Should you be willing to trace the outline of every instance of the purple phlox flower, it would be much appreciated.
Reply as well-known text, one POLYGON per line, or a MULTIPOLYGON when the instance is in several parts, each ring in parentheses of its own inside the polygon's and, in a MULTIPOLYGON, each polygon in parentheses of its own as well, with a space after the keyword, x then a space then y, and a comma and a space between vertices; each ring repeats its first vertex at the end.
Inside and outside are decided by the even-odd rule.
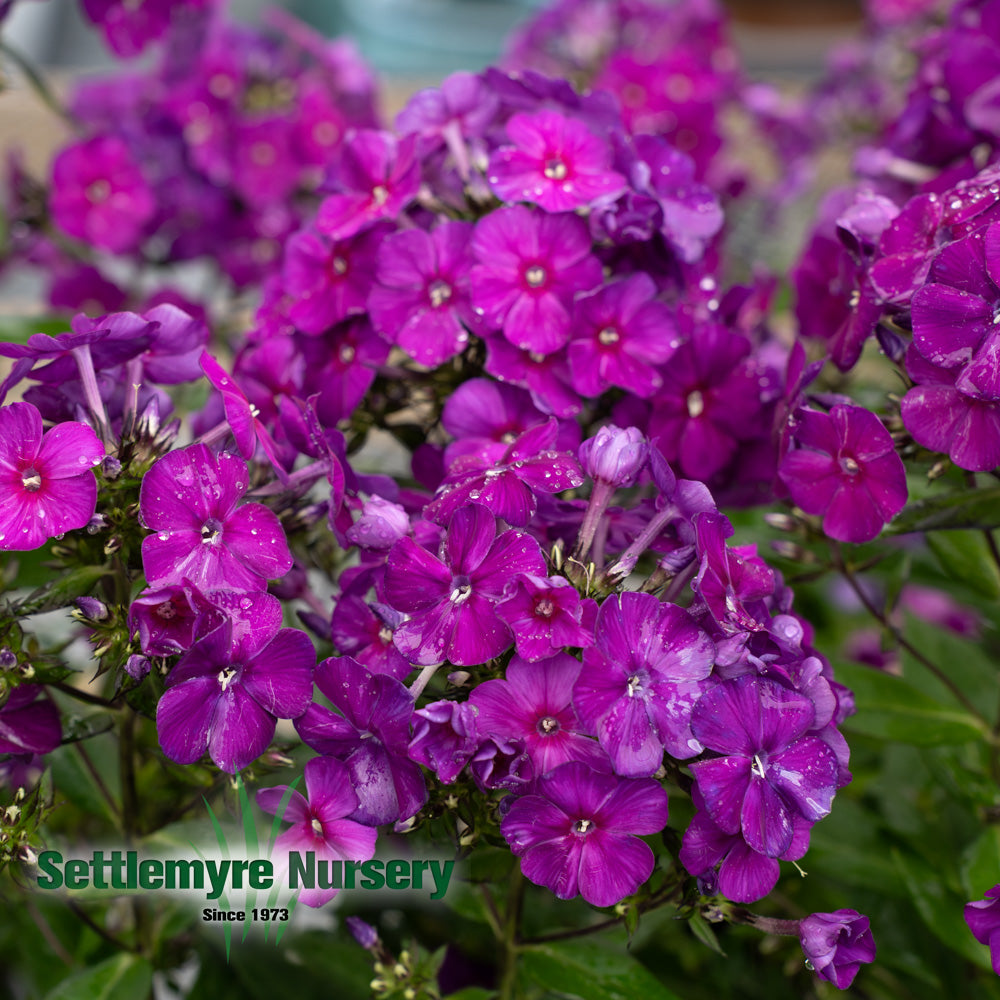
POLYGON ((488 323, 503 330, 504 336, 514 345, 543 355, 553 352, 566 343, 570 334, 572 298, 576 293, 596 287, 601 282, 601 264, 591 253, 591 242, 585 223, 571 214, 549 215, 520 205, 496 210, 478 221, 472 241, 472 250, 478 262, 470 273, 473 304, 488 323))
POLYGON ((575 588, 564 577, 541 577, 528 574, 517 574, 505 587, 503 599, 495 607, 496 614, 506 623, 513 633, 516 652, 526 661, 533 662, 549 657, 566 647, 586 647, 593 643, 597 609, 596 603, 591 599, 581 599, 575 588))
POLYGON ((299 329, 308 334, 318 335, 349 316, 366 312, 368 295, 372 288, 376 254, 386 235, 387 225, 377 225, 351 237, 334 241, 311 226, 299 231, 287 242, 282 269, 282 288, 291 300, 287 313, 288 319, 299 329))
POLYGON ((775 592, 775 577, 773 572, 756 553, 756 546, 727 547, 725 539, 733 534, 732 526, 724 515, 712 511, 694 516, 700 567, 692 587, 707 606, 712 616, 725 633, 764 630, 770 616, 762 601, 775 592))
POLYGON ((161 38, 169 28, 172 19, 183 13, 214 6, 215 0, 146 0, 137 4, 128 0, 82 0, 83 11, 92 23, 100 27, 111 50, 120 57, 127 58, 138 55, 148 44, 161 38))
POLYGON ((695 165, 691 158, 658 135, 635 135, 632 140, 636 156, 629 171, 632 188, 655 200, 663 214, 659 229, 669 245, 684 262, 691 263, 702 258, 710 242, 721 229, 723 221, 722 209, 714 193, 695 179, 695 165))
POLYGON ((657 287, 647 274, 640 272, 577 298, 574 307, 572 338, 569 345, 569 360, 574 385, 583 396, 596 397, 612 385, 623 388, 642 397, 649 397, 663 383, 655 367, 670 359, 680 342, 672 312, 666 305, 656 300, 657 287))
MULTIPOLYGON (((535 777, 534 767, 522 740, 513 740, 490 736, 486 737, 475 752, 468 766, 476 786, 483 792, 501 789, 519 794, 526 792, 531 786, 535 777)), ((500 801, 501 812, 509 807, 511 797, 507 797, 500 801)))
POLYGON ((598 770, 608 770, 607 756, 594 740, 585 735, 572 704, 573 689, 581 670, 580 661, 565 653, 558 654, 532 664, 515 654, 507 668, 505 679, 489 680, 473 689, 469 701, 477 711, 476 724, 479 733, 503 740, 522 740, 536 773, 541 775, 568 761, 576 760, 598 770))
POLYGON ((582 403, 580 395, 572 386, 567 350, 563 349, 545 355, 515 346, 500 334, 484 333, 483 338, 487 348, 486 371, 500 380, 528 389, 535 406, 543 412, 561 418, 572 417, 579 413, 582 403))
MULTIPOLYGON (((546 417, 533 403, 527 391, 494 379, 474 378, 461 383, 444 403, 441 419, 443 427, 455 440, 448 445, 444 453, 446 467, 461 455, 476 454, 492 462, 499 461, 509 446, 527 429, 545 421, 546 417)), ((557 442, 560 450, 574 450, 579 441, 579 425, 574 421, 560 421, 557 442)))
POLYGON ((752 354, 750 341, 715 322, 701 323, 682 310, 676 316, 685 336, 668 364, 659 369, 664 383, 653 397, 648 431, 651 441, 659 446, 664 456, 681 474, 705 482, 720 472, 735 456, 742 442, 754 439, 768 430, 767 398, 760 383, 762 373, 752 354))
POLYGON ((876 415, 863 407, 838 404, 827 414, 804 409, 795 416, 794 442, 797 446, 785 456, 778 473, 790 491, 792 500, 807 513, 823 516, 823 530, 830 538, 857 543, 872 541, 905 505, 907 498, 905 470, 890 434, 876 415))
POLYGON ((468 328, 476 328, 478 321, 469 299, 469 271, 471 263, 468 247, 473 228, 468 222, 445 221, 429 233, 416 229, 396 233, 386 240, 378 256, 376 282, 368 302, 374 329, 392 343, 397 344, 419 363, 434 368, 462 351, 469 342, 468 328))
POLYGON ((123 309, 128 297, 119 286, 107 278, 96 268, 68 258, 51 264, 51 282, 48 289, 48 301, 54 310, 61 312, 111 313, 123 309))
POLYGON ((216 609, 215 605, 189 582, 185 585, 172 585, 158 589, 146 588, 132 603, 129 610, 129 634, 138 637, 140 648, 148 656, 170 656, 190 649, 196 640, 221 625, 224 615, 216 609))
POLYGON ((533 202, 549 212, 565 212, 585 207, 600 199, 612 199, 625 187, 625 178, 611 168, 611 149, 607 142, 591 132, 584 123, 552 110, 543 109, 533 113, 516 113, 506 122, 506 134, 511 145, 503 145, 491 155, 486 176, 494 192, 503 200, 533 202))
MULTIPOLYGON (((210 335, 204 318, 194 315, 185 308, 171 302, 163 302, 146 310, 142 317, 156 325, 151 332, 152 341, 149 348, 141 355, 143 377, 159 384, 174 384, 197 380, 202 374, 199 360, 210 335)), ((101 353, 96 352, 95 363, 101 353)))
POLYGON ((910 199, 882 232, 877 252, 869 271, 869 279, 880 300, 895 306, 905 306, 909 304, 915 291, 925 283, 930 267, 943 216, 943 201, 938 195, 924 194, 910 199))
POLYGON ((397 610, 409 614, 410 619, 398 627, 393 638, 397 647, 413 664, 431 664, 446 659, 459 666, 479 665, 503 652, 512 643, 511 629, 496 615, 495 606, 503 598, 506 584, 520 572, 543 577, 546 566, 537 542, 527 534, 513 529, 496 534, 496 517, 483 505, 473 504, 459 509, 452 517, 438 558, 420 547, 409 537, 399 540, 388 555, 385 583, 387 601, 397 610))
POLYGON ((691 715, 691 730, 703 746, 721 755, 690 764, 711 820, 728 835, 740 832, 752 850, 776 858, 788 851, 795 833, 794 815, 814 823, 829 813, 837 784, 838 764, 835 754, 826 743, 809 733, 816 715, 811 700, 774 680, 748 674, 716 685, 697 702, 691 715))
POLYGON ((342 715, 315 703, 309 706, 304 716, 296 721, 296 729, 307 744, 320 753, 334 757, 346 764, 359 804, 351 818, 363 823, 375 825, 408 819, 417 813, 426 800, 427 795, 420 767, 408 758, 409 729, 414 707, 413 697, 399 681, 389 676, 372 674, 350 657, 323 660, 316 669, 315 680, 321 692, 342 715))
POLYGON ((263 614, 237 629, 229 620, 196 643, 173 668, 167 678, 167 688, 157 705, 157 730, 164 755, 180 764, 192 764, 207 752, 217 767, 231 774, 246 767, 264 752, 274 736, 277 718, 294 719, 305 713, 312 696, 312 675, 316 654, 309 637, 302 631, 280 627, 280 615, 263 614))
POLYGON ((49 753, 59 745, 62 736, 58 711, 54 703, 41 696, 44 690, 40 685, 26 684, 13 689, 0 707, 0 754, 32 755, 49 753))
POLYGON ((913 349, 933 365, 956 371, 955 388, 969 397, 994 401, 1000 398, 1000 332, 996 325, 1000 305, 1000 224, 994 224, 940 250, 931 267, 928 282, 912 297, 913 349))
POLYGON ((627 487, 632 485, 646 464, 649 451, 648 443, 637 427, 620 428, 611 424, 601 427, 595 435, 582 443, 578 454, 584 470, 593 480, 615 487, 627 487))
POLYGON ((116 135, 102 135, 65 147, 53 162, 50 207, 54 221, 66 233, 97 248, 115 253, 127 253, 139 246, 157 209, 153 192, 126 144, 116 135))
MULTIPOLYGON (((774 888, 780 873, 778 860, 757 852, 748 845, 740 832, 729 834, 720 829, 705 810, 704 798, 696 784, 691 791, 697 811, 684 833, 679 860, 692 875, 705 881, 718 865, 718 891, 734 902, 749 903, 764 898, 774 888)), ((808 848, 811 823, 795 814, 792 818, 794 833, 790 846, 781 856, 782 860, 799 860, 808 848)))
POLYGON ((374 949, 379 941, 378 933, 375 927, 358 917, 348 915, 344 922, 351 935, 360 946, 368 950, 374 949))
POLYGON ((317 228, 334 240, 341 240, 351 236, 381 219, 393 219, 416 197, 420 181, 420 166, 416 156, 416 139, 411 136, 399 139, 386 132, 367 129, 360 129, 349 134, 340 148, 339 158, 331 169, 328 179, 328 187, 336 192, 321 202, 316 221, 317 228))
POLYGON ((411 533, 411 527, 409 517, 403 507, 376 495, 364 502, 360 516, 346 532, 347 541, 364 549, 375 551, 387 551, 399 539, 411 533))
POLYGON ((906 370, 916 384, 908 391, 901 404, 901 413, 904 425, 919 445, 949 456, 959 468, 971 471, 988 471, 1000 464, 1000 400, 984 399, 959 390, 955 385, 962 369, 941 367, 925 360, 913 343, 906 354, 906 370))
POLYGON ((654 779, 631 780, 595 771, 585 763, 569 761, 539 779, 532 794, 516 799, 501 823, 501 830, 515 855, 521 858, 521 870, 531 882, 549 888, 559 899, 569 899, 579 895, 594 906, 611 906, 633 893, 652 873, 655 861, 651 848, 636 836, 658 833, 665 826, 668 816, 667 795, 654 779))
MULTIPOLYGON (((352 787, 348 769, 341 761, 328 757, 317 757, 308 761, 304 767, 305 795, 284 785, 258 790, 256 797, 257 804, 264 812, 277 815, 282 808, 282 798, 288 797, 280 818, 293 824, 276 838, 271 853, 284 860, 278 863, 287 871, 289 854, 296 852, 303 856, 312 851, 319 862, 364 861, 374 857, 377 835, 375 828, 347 818, 358 810, 358 798, 352 787)), ((335 887, 327 888, 300 888, 296 901, 312 907, 320 907, 340 891, 335 887)))
POLYGON ((94 514, 97 501, 97 481, 90 470, 104 457, 104 447, 89 426, 74 422, 62 423, 44 433, 40 413, 31 403, 17 402, 0 409, 0 550, 24 551, 39 548, 48 538, 85 526, 94 514))
POLYGON ((964 918, 978 943, 989 945, 993 971, 1000 976, 1000 884, 984 892, 984 899, 967 903, 964 908, 964 918))
POLYGON ((495 464, 476 454, 462 455, 451 464, 442 487, 436 497, 424 510, 424 517, 442 524, 460 507, 470 503, 480 503, 487 507, 497 516, 516 526, 527 525, 537 508, 536 493, 556 493, 582 485, 584 477, 573 454, 553 450, 558 433, 558 422, 554 417, 520 434, 495 464))
POLYGON ((412 721, 413 733, 409 748, 410 758, 432 770, 443 784, 453 783, 480 745, 481 739, 477 732, 476 707, 470 702, 457 702, 442 699, 414 712, 412 721))
POLYGON ((299 82, 297 98, 297 117, 293 124, 292 138, 296 159, 303 163, 321 168, 330 162, 348 127, 347 110, 339 106, 324 80, 304 76, 299 82))
POLYGON ((853 982, 861 965, 873 962, 876 956, 876 946, 870 930, 868 918, 851 909, 840 909, 830 913, 814 913, 800 922, 799 936, 807 964, 820 978, 832 983, 839 989, 847 989, 853 982))
POLYGON ((630 777, 652 775, 661 765, 665 751, 679 760, 695 756, 703 748, 689 726, 692 709, 704 690, 703 680, 710 674, 716 649, 708 635, 685 610, 644 593, 630 592, 608 597, 599 608, 595 644, 584 649, 583 666, 574 691, 573 704, 586 731, 595 733, 618 773, 630 777))
POLYGON ((982 626, 982 618, 974 608, 961 604, 945 591, 908 582, 899 594, 899 606, 925 621, 952 632, 958 635, 974 639, 980 637, 982 626))
POLYGON ((263 590, 267 579, 279 578, 291 568, 293 561, 278 517, 264 505, 253 503, 236 506, 249 485, 246 463, 227 452, 215 455, 204 445, 193 445, 161 457, 144 476, 140 490, 140 513, 144 524, 155 532, 142 540, 142 556, 146 579, 152 587, 182 582, 185 577, 204 590, 224 589, 263 590))
POLYGON ((297 187, 302 169, 294 144, 294 124, 283 115, 272 114, 253 120, 245 120, 232 123, 230 160, 232 189, 252 208, 266 210, 270 205, 283 203, 297 187))

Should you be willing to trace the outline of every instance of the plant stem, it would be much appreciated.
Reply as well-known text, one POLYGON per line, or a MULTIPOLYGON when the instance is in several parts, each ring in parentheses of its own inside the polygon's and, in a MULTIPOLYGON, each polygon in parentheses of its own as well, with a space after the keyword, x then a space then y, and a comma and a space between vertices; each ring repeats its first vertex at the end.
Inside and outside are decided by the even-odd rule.
POLYGON ((517 993, 517 965, 520 946, 520 924, 524 898, 525 881, 519 865, 512 871, 502 937, 500 996, 501 1000, 515 1000, 517 993))
POLYGON ((952 694, 961 705, 973 716, 988 727, 989 724, 984 716, 974 705, 951 678, 938 666, 904 637, 901 630, 889 620, 885 613, 874 604, 857 579, 852 569, 845 561, 839 546, 836 542, 831 542, 831 549, 834 565, 843 576, 868 612, 891 634, 900 647, 907 652, 933 674, 952 694))
POLYGON ((76 124, 65 108, 41 75, 31 64, 26 57, 0 38, 0 54, 15 64, 25 77, 28 83, 42 102, 55 114, 71 125, 76 124))
POLYGON ((81 742, 75 742, 74 746, 83 763, 93 779, 96 786, 108 804, 113 814, 120 823, 122 819, 121 810, 94 763, 81 742))

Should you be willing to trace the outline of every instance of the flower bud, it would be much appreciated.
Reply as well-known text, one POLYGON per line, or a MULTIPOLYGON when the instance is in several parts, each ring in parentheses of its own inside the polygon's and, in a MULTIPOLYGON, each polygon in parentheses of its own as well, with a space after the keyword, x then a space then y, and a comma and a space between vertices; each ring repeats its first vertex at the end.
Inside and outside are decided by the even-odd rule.
POLYGON ((80 612, 88 619, 95 621, 102 621, 108 618, 109 614, 107 607, 103 602, 98 599, 90 597, 80 597, 76 599, 75 603, 80 612))
POLYGON ((648 443, 642 433, 635 427, 621 429, 613 424, 601 428, 596 435, 581 444, 578 454, 585 471, 592 479, 617 487, 631 486, 644 466, 648 456, 648 443))
POLYGON ((410 522, 407 513, 401 506, 376 495, 364 503, 360 517, 346 533, 347 540, 361 548, 382 551, 388 550, 396 541, 410 532, 410 522))

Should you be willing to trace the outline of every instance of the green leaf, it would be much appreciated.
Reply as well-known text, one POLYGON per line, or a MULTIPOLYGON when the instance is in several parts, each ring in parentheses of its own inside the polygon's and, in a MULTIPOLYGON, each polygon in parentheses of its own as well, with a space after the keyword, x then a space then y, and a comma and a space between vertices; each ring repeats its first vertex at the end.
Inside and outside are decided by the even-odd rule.
POLYGON ((886 533, 895 534, 964 528, 991 529, 1000 526, 1000 487, 986 489, 968 490, 936 496, 910 504, 900 512, 889 527, 886 533))
POLYGON ((584 1000, 634 1000, 638 997, 648 1000, 679 1000, 647 968, 629 954, 622 951, 607 951, 591 942, 569 941, 528 947, 520 953, 519 972, 522 979, 560 997, 584 1000))
POLYGON ((75 598, 87 595, 99 580, 111 572, 107 566, 83 566, 62 575, 57 579, 34 591, 21 601, 11 602, 11 610, 15 616, 23 616, 51 611, 70 605, 75 598))
POLYGON ((970 901, 982 898, 986 892, 1000 881, 1000 827, 988 826, 978 838, 970 846, 963 856, 962 873, 963 886, 970 901))
POLYGON ((927 927, 942 942, 967 959, 986 969, 991 969, 989 951, 976 942, 964 920, 963 913, 963 901, 947 890, 941 872, 910 856, 905 855, 897 849, 893 849, 892 855, 918 913, 927 927))
POLYGON ((844 723, 845 730, 886 740, 892 740, 919 746, 954 745, 981 739, 986 735, 986 729, 979 721, 958 706, 944 705, 902 679, 864 666, 841 663, 836 670, 836 679, 853 690, 858 713, 844 723))
POLYGON ((701 914, 696 912, 688 919, 689 927, 696 938, 714 952, 725 957, 725 953, 720 945, 713 929, 701 914))
POLYGON ((152 984, 153 969, 148 961, 129 954, 121 954, 68 978, 47 994, 45 1000, 147 1000, 152 984))
POLYGON ((481 987, 466 987, 456 992, 450 993, 446 995, 445 1000, 490 1000, 497 995, 495 992, 481 987))
POLYGON ((1000 596, 1000 575, 983 532, 979 531, 957 530, 945 532, 932 532, 927 535, 927 541, 945 574, 951 579, 972 589, 986 598, 995 599, 1000 596))
POLYGON ((53 336, 69 331, 70 327, 69 319, 51 315, 47 316, 5 316, 0 319, 0 342, 25 344, 32 335, 38 333, 44 333, 53 336))

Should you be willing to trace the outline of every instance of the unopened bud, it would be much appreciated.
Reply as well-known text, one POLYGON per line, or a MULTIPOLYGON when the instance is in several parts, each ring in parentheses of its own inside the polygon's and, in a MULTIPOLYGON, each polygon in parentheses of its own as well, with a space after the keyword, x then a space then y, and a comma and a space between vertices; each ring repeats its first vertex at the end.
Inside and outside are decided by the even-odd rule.
POLYGON ((799 527, 800 523, 795 517, 781 512, 769 512, 764 515, 764 521, 770 526, 778 530, 787 532, 794 531, 799 527))
POLYGON ((103 477, 107 480, 111 481, 117 479, 121 472, 122 468, 122 464, 116 457, 108 455, 101 461, 101 469, 103 477))

